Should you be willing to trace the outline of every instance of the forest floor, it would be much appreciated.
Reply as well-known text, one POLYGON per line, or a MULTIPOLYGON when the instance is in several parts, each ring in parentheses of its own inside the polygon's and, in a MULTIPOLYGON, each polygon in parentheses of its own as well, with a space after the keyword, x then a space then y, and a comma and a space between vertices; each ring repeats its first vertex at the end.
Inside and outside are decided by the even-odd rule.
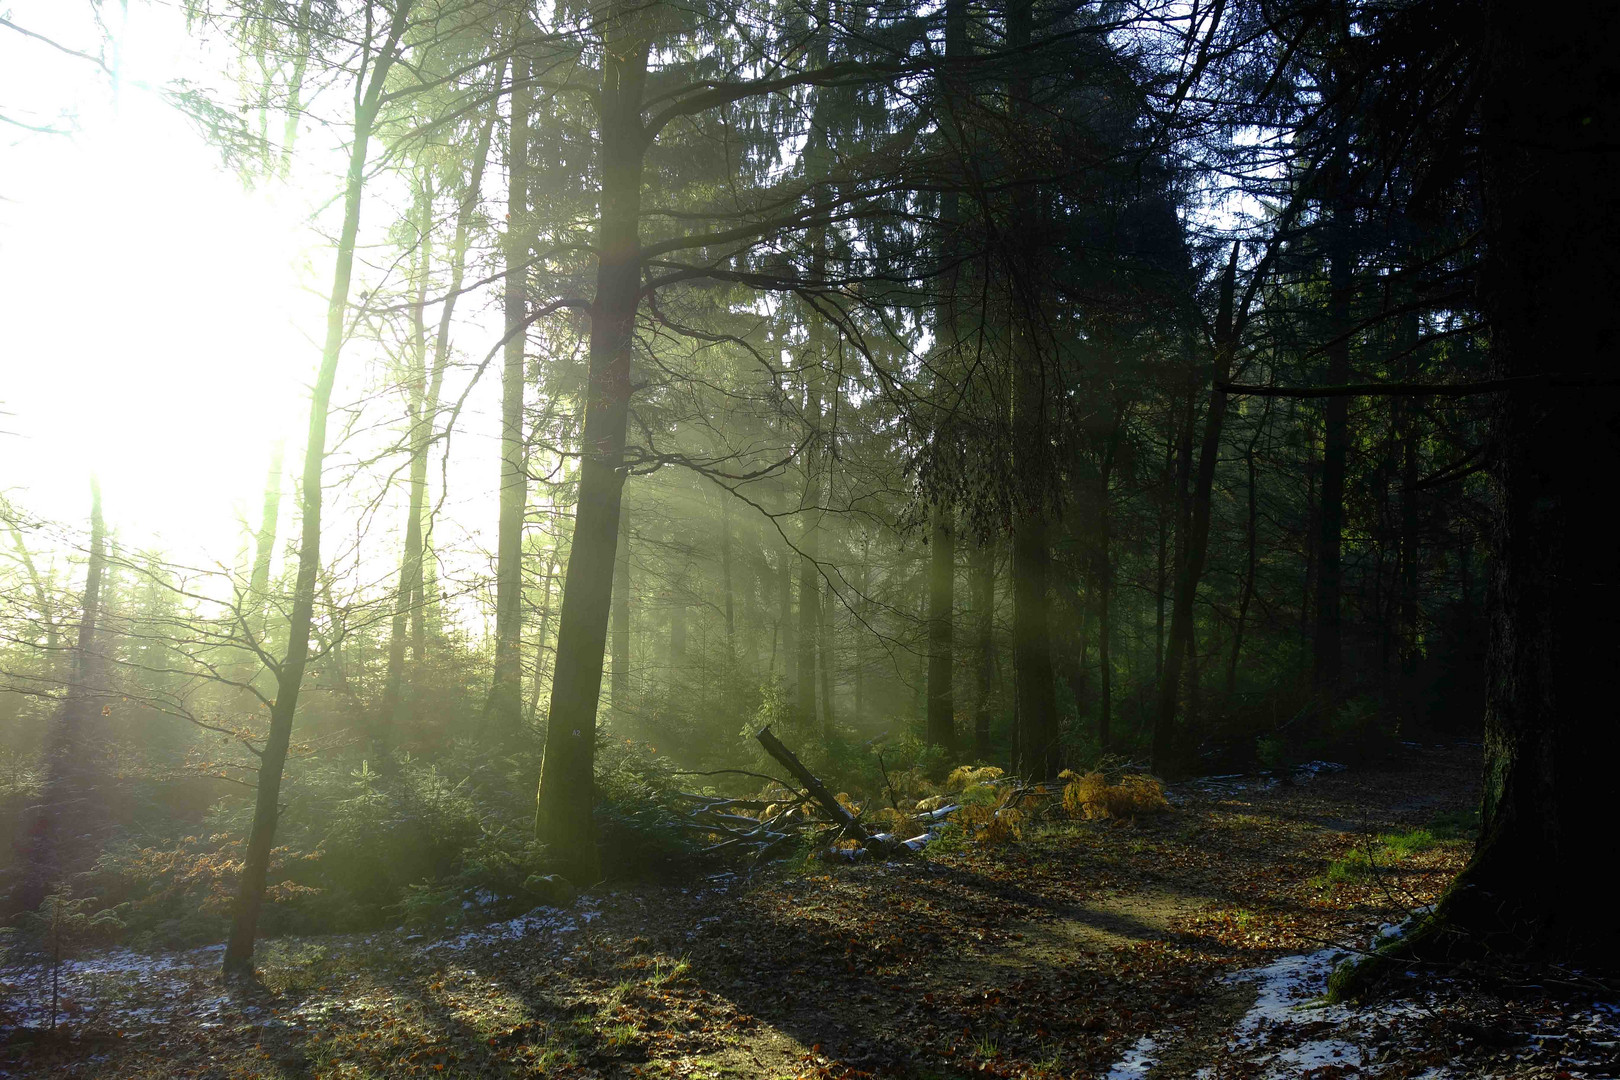
MULTIPOLYGON (((750 880, 727 873, 680 885, 603 888, 569 911, 545 910, 443 939, 396 932, 269 942, 261 952, 262 987, 228 993, 217 979, 217 949, 148 958, 118 951, 71 963, 63 974, 67 1038, 27 1038, 16 1028, 0 1048, 0 1076, 160 1078, 444 1077, 941 1078, 977 1076, 1138 1078, 1591 1077, 1620 1075, 1620 1002, 1448 975, 1409 976, 1375 1004, 1354 1008, 1313 1005, 1334 962, 1436 896, 1466 858, 1467 841, 1432 824, 1466 817, 1477 796, 1478 746, 1411 747, 1400 761, 1367 770, 1306 774, 1288 785, 1253 779, 1200 780, 1171 789, 1172 812, 1132 823, 1078 822, 1029 830, 1022 841, 994 849, 933 852, 903 862, 778 868, 750 880)), ((0 1020, 39 1022, 43 990, 36 974, 0 969, 0 1020)))

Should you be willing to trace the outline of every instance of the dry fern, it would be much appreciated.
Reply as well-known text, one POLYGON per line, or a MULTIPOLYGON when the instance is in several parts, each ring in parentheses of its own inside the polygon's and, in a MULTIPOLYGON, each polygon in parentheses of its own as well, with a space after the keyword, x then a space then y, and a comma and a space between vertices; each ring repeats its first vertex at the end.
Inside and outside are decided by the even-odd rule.
POLYGON ((1102 772, 1096 770, 1081 776, 1066 769, 1059 777, 1069 781, 1063 791, 1063 808, 1070 817, 1090 819, 1132 819, 1139 816, 1164 812, 1170 809, 1159 781, 1154 777, 1138 774, 1125 774, 1115 783, 1110 783, 1102 772))

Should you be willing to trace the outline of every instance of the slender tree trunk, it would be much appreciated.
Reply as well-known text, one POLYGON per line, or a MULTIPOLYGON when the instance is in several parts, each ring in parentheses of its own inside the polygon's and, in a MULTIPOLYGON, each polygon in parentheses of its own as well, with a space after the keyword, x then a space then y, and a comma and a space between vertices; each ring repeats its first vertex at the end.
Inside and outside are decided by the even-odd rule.
POLYGON ((859 616, 854 627, 853 651, 854 655, 854 721, 858 728, 863 722, 866 715, 864 692, 865 680, 865 650, 863 646, 869 620, 870 605, 868 599, 871 587, 870 534, 863 536, 859 584, 860 595, 855 599, 859 616))
POLYGON ((995 572, 995 547, 988 538, 975 547, 970 564, 970 599, 974 628, 974 662, 975 684, 974 709, 974 755, 981 761, 989 758, 991 735, 991 701, 995 671, 994 638, 995 572))
POLYGON ((585 885, 597 881, 600 867, 593 824, 595 735, 624 477, 622 470, 630 394, 633 334, 641 286, 641 260, 638 229, 645 137, 640 114, 650 44, 640 28, 643 10, 626 0, 618 0, 606 13, 602 92, 599 97, 601 200, 597 235, 598 276, 591 323, 589 375, 575 524, 564 585, 549 723, 537 797, 536 834, 566 877, 585 885))
MULTIPOLYGON (((1401 419, 1400 576, 1398 607, 1398 642, 1400 674, 1400 716, 1407 725, 1417 721, 1416 679, 1421 652, 1419 633, 1419 597, 1421 560, 1419 502, 1420 413, 1416 402, 1399 402, 1401 419)), ((1405 375, 1408 381, 1416 381, 1419 371, 1417 346, 1419 329, 1416 312, 1403 319, 1399 341, 1405 351, 1405 375)))
MULTIPOLYGON (((1350 437, 1348 415, 1349 397, 1337 396, 1326 399, 1320 500, 1315 632, 1313 638, 1313 682, 1320 691, 1337 687, 1342 671, 1342 548, 1345 485, 1350 437)), ((1327 384, 1343 385, 1351 381, 1350 344, 1353 255, 1350 232, 1354 214, 1348 200, 1349 160, 1341 142, 1331 167, 1333 202, 1327 227, 1329 270, 1329 333, 1333 336, 1327 348, 1327 384)))
POLYGON ((253 635, 263 648, 270 577, 278 524, 281 495, 284 444, 279 438, 272 447, 261 513, 261 522, 255 538, 255 556, 251 571, 246 609, 243 613, 253 635))
POLYGON ((308 660, 310 632, 320 564, 322 486, 328 413, 344 337, 369 143, 385 80, 408 22, 410 4, 396 6, 384 44, 379 50, 363 94, 357 102, 349 164, 346 177, 343 219, 338 241, 322 359, 313 390, 301 490, 302 516, 298 566, 289 623, 287 647, 277 677, 277 692, 271 711, 269 732, 260 759, 254 815, 223 962, 226 975, 249 974, 279 814, 280 789, 301 685, 308 660))
POLYGON ((728 663, 735 662, 737 655, 735 620, 735 601, 734 597, 729 492, 722 489, 719 495, 720 503, 720 563, 726 638, 726 652, 728 663))
POLYGON ((1256 455, 1259 440, 1269 417, 1271 399, 1267 399, 1267 404, 1247 447, 1245 455, 1247 485, 1245 545, 1246 549, 1245 569, 1235 621, 1233 638, 1227 675, 1226 694, 1229 699, 1236 695, 1237 677, 1247 615, 1255 592, 1258 560, 1258 516, 1257 483, 1258 475, 1256 455))
POLYGON ((427 413, 427 339, 425 311, 431 264, 432 191, 430 175, 425 168, 418 179, 417 204, 414 209, 416 236, 412 267, 415 278, 412 312, 413 334, 408 361, 407 443, 410 454, 408 503, 403 551, 391 622, 382 713, 373 720, 372 752, 380 767, 387 769, 392 759, 387 745, 390 731, 406 721, 403 676, 411 600, 420 580, 423 542, 422 519, 425 500, 427 439, 433 420, 427 413))
MULTIPOLYGON (((1174 731, 1184 658, 1194 651, 1194 601, 1204 562, 1210 525, 1213 484, 1228 395, 1215 387, 1228 379, 1236 343, 1235 317, 1233 308, 1238 249, 1236 244, 1222 280, 1214 350, 1211 366, 1212 381, 1195 482, 1190 501, 1190 516, 1184 553, 1177 571, 1164 673, 1159 685, 1159 698, 1151 745, 1152 769, 1164 776, 1174 768, 1174 731)), ((1196 673, 1191 680, 1191 693, 1196 694, 1196 673)))
POLYGON ((539 702, 547 672, 547 649, 552 611, 552 595, 556 564, 553 557, 547 557, 546 570, 542 580, 542 593, 534 667, 534 676, 525 719, 532 726, 536 721, 539 702))
POLYGON ((686 620, 687 598, 686 578, 691 568, 683 564, 670 584, 670 626, 668 656, 669 680, 671 686, 675 684, 677 672, 685 659, 687 648, 687 625, 686 620))
POLYGON ((833 697, 835 644, 832 617, 836 595, 829 580, 823 584, 819 625, 819 652, 821 687, 821 707, 824 738, 831 741, 836 733, 835 709, 833 697))
POLYGON ((499 513, 497 541, 495 641, 493 680, 485 708, 485 725, 508 738, 518 730, 521 704, 522 536, 527 493, 523 419, 525 373, 528 263, 531 251, 532 217, 530 211, 529 126, 533 103, 529 84, 529 60, 520 47, 513 54, 511 105, 507 154, 508 176, 507 226, 504 241, 504 312, 506 336, 503 367, 499 513))
POLYGON ((1112 603, 1114 572, 1111 544, 1112 476, 1126 430, 1130 406, 1116 401, 1112 426, 1107 437, 1099 479, 1096 528, 1097 536, 1096 591, 1098 615, 1098 649, 1100 704, 1097 726, 1099 751, 1105 755, 1110 750, 1113 710, 1112 689, 1112 603))
POLYGON ((1155 588, 1155 684, 1163 679, 1166 620, 1166 604, 1169 594, 1169 529, 1171 514, 1176 441, 1173 434, 1167 441, 1165 467, 1163 477, 1163 493, 1158 507, 1155 588))
POLYGON ((928 655, 926 737, 928 745, 955 748, 953 681, 954 676, 953 637, 955 563, 955 536, 950 510, 937 505, 933 513, 930 544, 929 583, 928 655))
POLYGON ((779 597, 778 635, 783 662, 783 675, 784 689, 791 695, 796 695, 798 653, 797 655, 793 598, 793 554, 788 550, 783 550, 779 555, 777 578, 779 597))

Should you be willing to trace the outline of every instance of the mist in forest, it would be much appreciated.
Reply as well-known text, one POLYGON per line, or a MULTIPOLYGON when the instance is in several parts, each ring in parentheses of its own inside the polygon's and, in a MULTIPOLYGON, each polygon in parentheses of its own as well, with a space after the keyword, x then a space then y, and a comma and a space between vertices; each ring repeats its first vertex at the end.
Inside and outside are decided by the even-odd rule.
MULTIPOLYGON (((563 909, 590 923, 621 891, 929 864, 997 873, 1113 843, 1101 821, 1198 846, 1199 777, 1255 777, 1279 798, 1324 775, 1323 799, 1388 798, 1400 770, 1436 776, 1430 802, 1389 802, 1381 849, 1320 870, 1312 910, 1397 863, 1413 903, 1412 964, 1494 956, 1595 968, 1617 954, 1593 855, 1602 767, 1617 738, 1606 674, 1620 627, 1596 591, 1620 579, 1597 485, 1615 458, 1612 304, 1620 226, 1606 178, 1617 163, 1612 12, 1577 33, 1519 2, 1178 2, 812 0, 559 4, 490 0, 123 0, 15 5, 0 27, 0 909, 10 963, 52 973, 49 1013, 0 1013, 15 1030, 72 1028, 59 983, 68 963, 112 947, 177 956, 276 988, 295 943, 348 934, 462 935, 563 909)), ((1345 1000, 1385 975, 1376 961, 1333 976, 1345 1000)), ((586 1067, 603 1050, 557 1049, 538 1073, 586 1067)), ((649 986, 701 978, 681 946, 649 986)))

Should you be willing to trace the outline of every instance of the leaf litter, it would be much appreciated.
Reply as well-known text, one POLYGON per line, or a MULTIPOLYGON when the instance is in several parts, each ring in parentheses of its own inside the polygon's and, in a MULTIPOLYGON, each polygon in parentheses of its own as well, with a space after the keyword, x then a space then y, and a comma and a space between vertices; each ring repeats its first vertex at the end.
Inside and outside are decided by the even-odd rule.
POLYGON ((1334 963, 1356 944, 1433 900, 1466 858, 1466 842, 1440 843, 1364 879, 1324 886, 1323 871, 1386 829, 1420 827, 1438 810, 1463 810, 1474 800, 1477 746, 1422 748, 1379 770, 1346 773, 1323 765, 1291 778, 1211 778, 1170 789, 1173 812, 1137 821, 1073 821, 1024 829, 1023 839, 993 847, 926 848, 919 857, 596 889, 568 911, 549 908, 442 938, 394 932, 266 942, 258 988, 228 991, 217 978, 218 948, 146 957, 123 949, 64 964, 65 1018, 57 1038, 23 1038, 40 1021, 39 969, 0 968, 0 1076, 265 1078, 330 1076, 785 1077, 1278 1077, 1594 1077, 1612 1075, 1620 1007, 1531 987, 1502 992, 1454 978, 1414 978, 1380 1002, 1354 1008, 1316 1004, 1334 963))

